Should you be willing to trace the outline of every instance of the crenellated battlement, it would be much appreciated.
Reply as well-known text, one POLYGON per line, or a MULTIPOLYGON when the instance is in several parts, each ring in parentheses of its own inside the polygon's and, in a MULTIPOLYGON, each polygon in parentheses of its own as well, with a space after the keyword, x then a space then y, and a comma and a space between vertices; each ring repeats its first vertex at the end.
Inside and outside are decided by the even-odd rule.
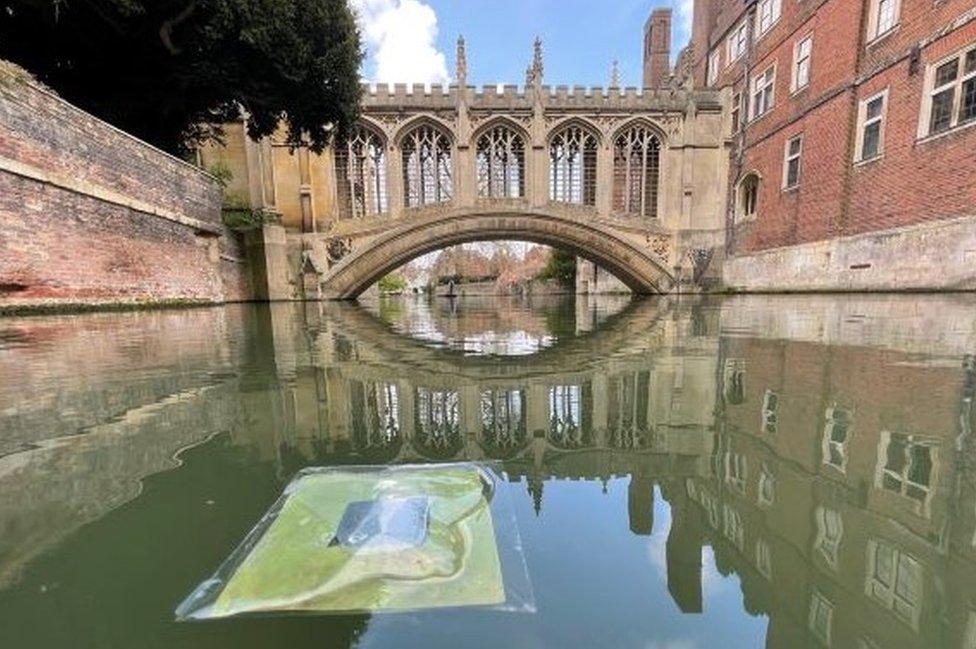
POLYGON ((537 99, 544 109, 574 109, 647 111, 651 112, 682 110, 690 103, 705 111, 721 109, 721 95, 718 91, 677 88, 654 89, 633 87, 571 86, 564 85, 520 86, 515 84, 474 86, 407 84, 364 84, 363 105, 365 109, 441 109, 456 108, 463 104, 470 108, 507 109, 522 109, 534 107, 537 99))

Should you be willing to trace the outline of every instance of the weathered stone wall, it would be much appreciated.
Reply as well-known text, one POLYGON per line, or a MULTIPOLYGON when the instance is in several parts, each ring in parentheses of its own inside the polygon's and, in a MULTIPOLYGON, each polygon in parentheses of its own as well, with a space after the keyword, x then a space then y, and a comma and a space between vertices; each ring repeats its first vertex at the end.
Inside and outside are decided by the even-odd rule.
POLYGON ((5 68, 0 71, 0 250, 0 310, 135 303, 144 304, 183 302, 213 303, 250 298, 250 280, 240 243, 220 222, 220 186, 207 174, 124 133, 65 102, 27 78, 17 78, 5 68))

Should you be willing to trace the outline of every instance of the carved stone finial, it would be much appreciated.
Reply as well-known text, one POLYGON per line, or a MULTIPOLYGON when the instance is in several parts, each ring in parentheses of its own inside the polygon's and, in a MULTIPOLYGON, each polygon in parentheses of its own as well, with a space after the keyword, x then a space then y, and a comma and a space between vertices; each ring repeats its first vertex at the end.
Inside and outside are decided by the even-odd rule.
POLYGON ((543 62, 542 40, 537 36, 534 42, 533 61, 531 69, 534 83, 541 86, 543 78, 544 67, 543 62))
POLYGON ((465 41, 463 36, 459 36, 457 41, 456 56, 456 81, 459 86, 463 87, 466 85, 467 73, 467 63, 465 41))
POLYGON ((609 88, 620 88, 620 80, 619 63, 617 59, 613 59, 610 72, 610 79, 609 88))

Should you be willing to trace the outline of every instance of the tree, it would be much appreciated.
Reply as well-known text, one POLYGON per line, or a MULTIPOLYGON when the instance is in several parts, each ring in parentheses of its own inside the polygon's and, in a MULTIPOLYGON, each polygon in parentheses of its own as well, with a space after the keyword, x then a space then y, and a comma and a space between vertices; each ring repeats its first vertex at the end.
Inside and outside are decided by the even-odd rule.
POLYGON ((573 253, 559 249, 553 249, 548 261, 546 265, 538 275, 538 279, 545 280, 557 280, 565 286, 570 287, 575 286, 576 274, 576 257, 573 253))
POLYGON ((101 118, 165 150, 183 155, 200 143, 221 137, 220 124, 240 118, 245 111, 249 136, 256 139, 274 133, 283 119, 291 142, 303 141, 319 152, 334 134, 344 138, 359 115, 360 86, 358 72, 362 57, 360 37, 348 0, 0 0, 0 56, 19 64, 66 99, 101 118))

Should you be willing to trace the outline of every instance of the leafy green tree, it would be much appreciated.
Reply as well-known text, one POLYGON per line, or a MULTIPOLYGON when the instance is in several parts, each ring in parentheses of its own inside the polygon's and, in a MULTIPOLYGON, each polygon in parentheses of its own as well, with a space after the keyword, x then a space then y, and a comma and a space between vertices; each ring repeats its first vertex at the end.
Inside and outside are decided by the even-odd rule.
POLYGON ((385 276, 378 281, 378 285, 379 291, 383 294, 390 294, 401 293, 407 290, 408 285, 405 279, 399 275, 394 273, 385 276))
POLYGON ((553 249, 545 267, 540 271, 537 277, 542 280, 556 280, 568 287, 574 287, 576 278, 576 257, 573 253, 560 249, 553 249))
POLYGON ((202 142, 221 138, 220 124, 239 118, 245 110, 249 135, 256 138, 272 134, 284 118, 290 142, 304 141, 319 152, 333 134, 344 136, 358 116, 360 94, 359 69, 363 53, 354 15, 346 0, 0 0, 0 57, 19 64, 66 99, 109 122, 167 151, 183 155, 202 142))

